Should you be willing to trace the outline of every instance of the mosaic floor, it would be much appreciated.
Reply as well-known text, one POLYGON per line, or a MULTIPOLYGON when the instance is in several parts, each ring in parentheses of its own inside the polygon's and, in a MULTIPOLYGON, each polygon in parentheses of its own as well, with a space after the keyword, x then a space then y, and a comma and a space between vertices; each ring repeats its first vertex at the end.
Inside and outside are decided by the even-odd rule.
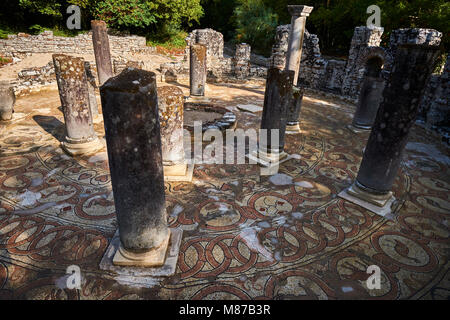
MULTIPOLYGON (((450 231, 449 227, 450 199, 449 150, 419 127, 414 127, 393 192, 397 199, 395 214, 385 219, 335 196, 350 185, 356 175, 368 134, 355 135, 345 128, 353 118, 354 106, 310 96, 305 96, 301 117, 302 134, 287 137, 286 149, 294 158, 283 164, 278 174, 270 177, 260 177, 257 165, 196 165, 193 183, 165 183, 170 226, 184 229, 176 275, 158 282, 152 287, 125 284, 114 275, 100 271, 98 265, 117 227, 106 154, 105 150, 89 156, 72 158, 64 154, 59 145, 65 130, 56 90, 18 99, 15 112, 25 117, 20 121, 0 128, 0 299, 448 299, 450 295, 450 231), (71 265, 79 265, 83 277, 81 290, 65 288, 66 268, 71 265), (366 286, 366 268, 377 264, 382 270, 381 289, 369 290, 366 286)), ((218 84, 208 86, 211 102, 230 109, 237 115, 239 128, 258 128, 261 114, 239 111, 237 105, 263 105, 264 86, 258 85, 218 84)), ((94 126, 100 136, 104 135, 101 122, 94 126)), ((181 87, 187 95, 187 83, 179 83, 181 87)))

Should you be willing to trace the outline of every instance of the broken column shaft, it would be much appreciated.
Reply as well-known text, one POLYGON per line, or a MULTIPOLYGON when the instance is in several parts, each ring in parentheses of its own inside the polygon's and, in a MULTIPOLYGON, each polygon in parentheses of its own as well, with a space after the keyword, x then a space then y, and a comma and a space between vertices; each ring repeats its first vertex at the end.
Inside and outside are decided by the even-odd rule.
POLYGON ((183 127, 184 121, 183 113, 184 107, 184 100, 183 91, 177 87, 173 86, 165 86, 158 88, 158 97, 159 115, 161 130, 162 152, 165 179, 169 181, 190 181, 192 178, 192 172, 188 172, 188 167, 185 159, 183 127))
POLYGON ((54 54, 53 59, 61 103, 65 121, 67 135, 65 140, 62 144, 63 149, 68 153, 72 155, 77 155, 95 151, 103 147, 94 130, 92 116, 89 104, 89 96, 88 87, 84 65, 84 59, 60 54, 54 54))
POLYGON ((170 235, 167 220, 165 201, 164 181, 159 114, 156 81, 155 73, 137 69, 127 68, 119 75, 110 79, 100 88, 111 178, 121 244, 113 260, 114 265, 151 267, 163 265, 170 235))
POLYGON ((190 46, 190 96, 205 96, 205 88, 207 76, 207 55, 206 57, 207 49, 205 45, 199 44, 195 44, 190 46))
POLYGON ((89 62, 85 62, 85 70, 87 78, 89 97, 89 103, 91 111, 93 117, 95 117, 99 114, 98 110, 98 106, 96 96, 96 89, 97 87, 95 77, 92 72, 91 67, 89 62))
POLYGON ((16 99, 13 88, 9 81, 0 81, 0 120, 3 121, 7 121, 12 119, 14 110, 14 106, 16 99))
MULTIPOLYGON (((306 19, 312 11, 313 7, 298 5, 289 5, 288 8, 289 12, 292 16, 289 37, 289 41, 285 69, 295 71, 293 85, 296 86, 298 81, 302 54, 304 34, 306 23, 306 19)), ((287 133, 296 133, 300 132, 299 123, 300 110, 303 96, 303 93, 297 90, 288 111, 287 133)))
POLYGON ((269 154, 273 154, 278 155, 283 154, 284 150, 285 135, 287 119, 287 111, 293 95, 292 89, 292 85, 295 72, 288 70, 282 70, 275 68, 270 68, 268 72, 261 125, 261 129, 268 129, 267 142, 267 146, 260 145, 260 151, 266 152, 269 154), (276 141, 277 145, 272 145, 272 135, 276 133, 271 130, 279 130, 279 139, 276 141))
POLYGON ((113 76, 113 72, 111 58, 109 40, 107 32, 107 27, 105 22, 100 20, 92 20, 91 23, 92 33, 92 37, 97 69, 99 81, 100 85, 103 85, 109 78, 113 76))
MULTIPOLYGON (((418 113, 419 102, 427 80, 431 73, 437 56, 442 34, 434 30, 428 29, 402 29, 394 31, 391 37, 391 42, 395 39, 398 46, 395 53, 392 70, 383 93, 383 97, 367 144, 355 184, 347 190, 348 194, 378 207, 386 208, 393 199, 391 189, 398 172, 402 157, 409 133, 418 113)), ((377 210, 372 210, 380 214, 377 210)))

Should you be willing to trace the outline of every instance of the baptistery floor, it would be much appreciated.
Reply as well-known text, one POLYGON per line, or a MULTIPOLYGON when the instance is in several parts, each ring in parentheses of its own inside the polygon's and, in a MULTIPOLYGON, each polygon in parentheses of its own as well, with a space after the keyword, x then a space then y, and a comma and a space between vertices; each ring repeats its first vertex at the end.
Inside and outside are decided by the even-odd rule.
MULTIPOLYGON (((91 155, 73 158, 65 154, 59 145, 64 136, 64 124, 57 90, 50 90, 17 99, 15 121, 0 128, 0 299, 15 299, 448 299, 450 290, 449 249, 450 192, 449 151, 438 139, 417 126, 413 128, 393 190, 397 200, 394 213, 385 219, 336 196, 339 192, 349 186, 356 176, 369 133, 355 135, 345 127, 351 123, 355 107, 330 98, 305 95, 301 114, 301 134, 287 136, 285 149, 293 158, 281 165, 278 174, 261 177, 258 165, 195 165, 193 182, 166 182, 167 210, 171 227, 183 229, 183 237, 175 276, 159 279, 129 279, 99 269, 99 264, 117 228, 106 149, 91 155), (81 289, 66 289, 66 268, 72 265, 79 266, 82 274, 81 289), (369 290, 366 285, 367 267, 377 265, 381 270, 381 288, 369 290)), ((236 113, 238 129, 259 128, 261 112, 246 112, 237 106, 263 106, 264 85, 254 84, 208 84, 208 101, 236 113)), ((103 122, 97 122, 94 127, 100 137, 104 137, 103 122)), ((185 81, 177 84, 188 96, 188 87, 185 81)))

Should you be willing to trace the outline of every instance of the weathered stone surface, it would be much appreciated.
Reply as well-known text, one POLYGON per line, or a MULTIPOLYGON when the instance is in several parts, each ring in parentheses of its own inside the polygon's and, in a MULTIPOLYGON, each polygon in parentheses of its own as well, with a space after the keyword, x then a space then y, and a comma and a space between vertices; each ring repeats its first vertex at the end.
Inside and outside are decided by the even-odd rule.
POLYGON ((268 71, 263 111, 260 129, 268 129, 267 142, 267 150, 269 151, 283 152, 284 148, 288 109, 290 105, 293 94, 293 87, 292 85, 295 72, 290 70, 281 70, 277 68, 270 68, 268 71), (272 136, 271 129, 279 129, 279 145, 277 151, 271 143, 272 136))
POLYGON ((109 78, 113 76, 110 48, 109 41, 106 24, 104 21, 94 20, 91 21, 92 33, 92 39, 94 50, 99 80, 100 85, 103 85, 109 78))
MULTIPOLYGON (((56 52, 66 54, 94 54, 92 42, 92 32, 81 34, 74 37, 64 37, 54 36, 52 31, 45 31, 38 35, 27 35, 23 34, 9 35, 7 39, 0 39, 0 51, 1 55, 11 57, 22 57, 27 54, 34 53, 52 53, 56 52)), ((156 47, 147 47, 145 37, 136 36, 110 35, 109 38, 112 53, 118 56, 130 53, 151 53, 156 51, 156 47)))
POLYGON ((13 115, 14 110, 14 106, 16 99, 13 88, 9 81, 0 81, 0 120, 6 121, 7 120, 11 120, 13 115))
POLYGON ((292 17, 289 35, 289 41, 287 53, 286 64, 285 68, 288 70, 291 70, 295 72, 294 85, 297 85, 299 71, 300 69, 300 64, 302 53, 304 35, 306 22, 306 18, 312 11, 314 7, 303 6, 299 6, 289 5, 288 9, 292 17))
POLYGON ((164 166, 171 166, 185 163, 183 131, 183 120, 184 98, 182 90, 174 86, 166 86, 158 88, 159 116, 161 129, 162 155, 164 166))
POLYGON ((89 104, 89 94, 88 87, 84 65, 84 59, 60 54, 54 54, 53 58, 61 103, 63 111, 67 133, 66 140, 70 143, 82 143, 92 141, 97 139, 93 126, 92 116, 89 104))
POLYGON ((137 254, 156 249, 164 243, 169 235, 165 202, 164 182, 158 102, 155 73, 130 68, 125 70, 119 75, 110 79, 100 88, 112 185, 121 241, 124 250, 137 254))
POLYGON ((237 44, 235 54, 233 59, 234 65, 234 72, 237 78, 242 79, 243 79, 249 76, 250 70, 251 47, 247 44, 243 43, 241 44, 237 44))
POLYGON ((343 81, 342 86, 342 94, 354 97, 358 97, 360 89, 365 73, 365 61, 360 57, 367 55, 366 51, 368 47, 379 47, 384 30, 383 28, 374 27, 370 28, 363 26, 355 28, 354 34, 352 40, 343 81))
MULTIPOLYGON (((434 30, 417 31, 416 29, 403 29, 396 45, 393 67, 383 94, 383 99, 380 106, 370 135, 357 178, 357 185, 366 191, 376 194, 385 194, 390 191, 400 165, 403 150, 407 142, 409 131, 417 116, 419 102, 427 80, 431 73, 438 51, 438 47, 442 34, 434 30)), ((393 33, 398 34, 399 30, 393 33)))
POLYGON ((352 125, 357 128, 363 129, 367 129, 367 130, 371 128, 375 119, 382 97, 383 91, 385 86, 385 82, 382 78, 366 76, 366 77, 363 83, 358 104, 353 120, 352 125))
POLYGON ((96 90, 97 86, 95 77, 91 69, 90 63, 89 62, 85 62, 84 64, 87 80, 89 95, 89 103, 91 112, 93 117, 97 116, 99 114, 98 109, 98 107, 96 95, 96 90))
POLYGON ((287 126, 291 127, 292 132, 293 131, 299 131, 299 120, 302 102, 303 96, 303 90, 296 87, 294 87, 293 90, 293 97, 288 109, 287 120, 287 126))
POLYGON ((195 44, 190 47, 190 94, 193 96, 205 96, 205 89, 207 74, 206 46, 199 44, 195 44))

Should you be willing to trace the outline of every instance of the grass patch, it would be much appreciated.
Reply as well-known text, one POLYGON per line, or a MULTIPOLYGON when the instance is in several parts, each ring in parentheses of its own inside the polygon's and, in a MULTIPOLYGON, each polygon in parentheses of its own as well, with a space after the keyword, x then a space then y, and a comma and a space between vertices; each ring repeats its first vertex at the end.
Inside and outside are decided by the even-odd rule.
POLYGON ((162 38, 149 36, 150 39, 147 40, 147 46, 157 47, 157 53, 164 54, 169 56, 178 55, 183 55, 186 44, 185 39, 188 35, 187 32, 181 31, 169 37, 162 38))
POLYGON ((12 59, 11 58, 7 58, 0 56, 0 67, 1 67, 12 62, 12 59))

